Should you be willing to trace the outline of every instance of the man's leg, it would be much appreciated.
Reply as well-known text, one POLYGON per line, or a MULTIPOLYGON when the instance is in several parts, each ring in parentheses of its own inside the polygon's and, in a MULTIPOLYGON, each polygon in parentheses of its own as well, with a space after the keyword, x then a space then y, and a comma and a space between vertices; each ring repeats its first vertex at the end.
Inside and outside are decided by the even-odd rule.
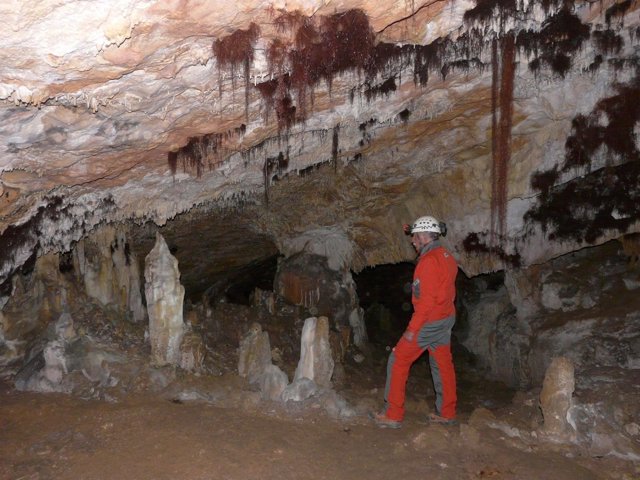
POLYGON ((456 391, 456 381, 450 346, 451 330, 455 322, 456 317, 452 316, 442 320, 425 324, 418 333, 418 344, 422 347, 426 347, 429 352, 429 359, 436 398, 436 410, 438 415, 450 419, 455 418, 457 398, 456 391))
POLYGON ((387 418, 397 421, 402 421, 404 416, 405 388, 411 365, 425 351, 417 343, 416 335, 413 335, 411 342, 403 336, 396 345, 389 357, 387 367, 387 377, 385 389, 385 401, 386 409, 385 414, 387 418))
POLYGON ((438 415, 448 419, 453 419, 456 415, 456 405, 457 401, 455 372, 453 365, 450 344, 445 345, 441 345, 435 348, 429 348, 429 358, 434 388, 436 395, 436 410, 438 415))

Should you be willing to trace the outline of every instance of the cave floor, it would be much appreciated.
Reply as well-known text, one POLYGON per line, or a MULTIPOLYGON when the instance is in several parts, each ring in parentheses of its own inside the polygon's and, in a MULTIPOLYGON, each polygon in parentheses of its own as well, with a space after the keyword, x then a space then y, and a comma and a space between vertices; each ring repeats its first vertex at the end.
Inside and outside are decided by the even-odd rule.
MULTIPOLYGON (((468 392, 462 394, 460 425, 452 427, 428 425, 422 421, 428 406, 419 385, 412 372, 405 422, 400 430, 378 429, 363 414, 343 421, 331 419, 319 408, 292 409, 268 402, 246 401, 256 396, 235 396, 236 405, 227 403, 223 408, 210 402, 180 401, 155 394, 134 394, 115 402, 82 399, 67 394, 18 392, 6 384, 0 386, 0 478, 17 480, 98 479, 261 479, 388 479, 400 475, 407 478, 460 479, 490 478, 497 479, 572 479, 637 478, 637 467, 617 459, 581 457, 578 451, 557 446, 528 446, 504 433, 473 420, 470 408, 478 399, 468 392)), ((351 402, 360 395, 361 405, 375 406, 382 392, 371 389, 365 374, 361 383, 348 385, 340 393, 351 402)), ((496 415, 517 416, 511 422, 534 423, 525 409, 511 409, 506 414, 507 396, 490 387, 494 398, 484 401, 496 415)), ((191 387, 207 388, 206 382, 218 383, 217 388, 228 391, 241 387, 241 379, 225 376, 192 378, 191 387)))

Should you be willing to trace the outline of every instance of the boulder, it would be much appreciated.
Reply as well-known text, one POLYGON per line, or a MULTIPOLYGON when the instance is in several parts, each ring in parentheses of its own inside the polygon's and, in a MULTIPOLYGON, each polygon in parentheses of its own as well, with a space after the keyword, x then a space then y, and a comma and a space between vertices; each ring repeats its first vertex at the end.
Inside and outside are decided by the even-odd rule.
POLYGON ((260 378, 260 385, 261 397, 265 400, 278 401, 282 399, 282 395, 289 382, 286 373, 281 370, 280 368, 275 365, 268 365, 260 378))

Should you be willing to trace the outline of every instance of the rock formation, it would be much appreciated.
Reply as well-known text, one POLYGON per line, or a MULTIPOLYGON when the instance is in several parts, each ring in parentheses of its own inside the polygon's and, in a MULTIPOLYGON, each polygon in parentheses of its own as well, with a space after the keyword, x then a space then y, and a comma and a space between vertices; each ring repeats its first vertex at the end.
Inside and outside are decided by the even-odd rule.
POLYGON ((100 301, 103 305, 119 310, 134 322, 141 322, 147 317, 142 301, 140 281, 141 277, 137 259, 126 237, 126 232, 108 225, 99 229, 86 239, 80 240, 75 247, 73 260, 75 269, 82 278, 88 295, 100 301))
POLYGON ((159 233, 156 238, 156 243, 154 247, 145 259, 145 291, 149 321, 149 336, 153 361, 160 366, 168 364, 179 365, 181 358, 180 348, 184 333, 183 310, 184 288, 180 283, 180 273, 178 269, 178 262, 171 254, 166 243, 159 233))
POLYGON ((239 375, 248 379, 249 383, 257 383, 272 362, 271 351, 268 332, 262 331, 260 324, 254 322, 241 340, 239 350, 238 371, 239 375))
POLYGON ((327 317, 312 317, 305 320, 301 341, 301 353, 299 362, 294 377, 294 381, 298 380, 302 378, 307 378, 314 381, 317 385, 325 387, 330 386, 334 367, 334 361, 331 354, 331 349, 329 339, 329 322, 327 317))
POLYGON ((569 359, 561 357, 557 357, 552 360, 544 379, 542 391, 540 395, 540 403, 544 418, 544 431, 549 437, 565 440, 569 439, 575 427, 571 425, 570 418, 570 410, 573 404, 572 400, 572 396, 575 389, 574 367, 569 359))

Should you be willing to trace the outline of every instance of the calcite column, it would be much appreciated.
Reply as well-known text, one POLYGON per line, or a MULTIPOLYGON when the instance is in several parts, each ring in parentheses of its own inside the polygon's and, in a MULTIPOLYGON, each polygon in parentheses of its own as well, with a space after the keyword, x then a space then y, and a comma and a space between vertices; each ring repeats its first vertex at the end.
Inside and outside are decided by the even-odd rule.
POLYGON ((184 333, 183 310, 184 288, 180 283, 180 275, 177 259, 171 254, 163 237, 157 232, 155 246, 145 259, 145 290, 149 320, 149 333, 151 345, 153 362, 159 366, 169 364, 180 365, 180 347, 184 333))

